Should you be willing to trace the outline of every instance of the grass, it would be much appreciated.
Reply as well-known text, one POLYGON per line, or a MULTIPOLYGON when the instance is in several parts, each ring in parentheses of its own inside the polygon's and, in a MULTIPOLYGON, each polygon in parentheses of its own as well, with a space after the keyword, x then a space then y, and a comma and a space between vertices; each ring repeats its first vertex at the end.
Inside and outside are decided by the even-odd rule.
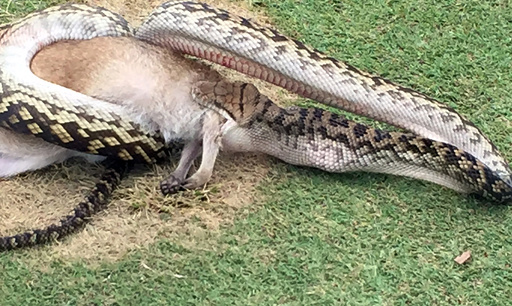
MULTIPOLYGON (((30 251, 0 254, 0 293, 3 305, 137 305, 234 304, 238 305, 273 304, 297 305, 314 304, 381 305, 423 304, 500 305, 511 299, 512 213, 508 207, 496 207, 432 184, 398 177, 361 173, 338 175, 278 164, 258 187, 263 204, 259 208, 236 219, 233 225, 203 236, 204 246, 198 247, 162 240, 146 249, 132 252, 118 262, 92 267, 82 262, 56 261, 44 270, 26 259, 30 251), (465 250, 471 250, 473 257, 466 265, 456 265, 452 259, 465 250)), ((424 92, 454 107, 477 124, 511 160, 512 76, 510 72, 512 48, 512 9, 508 1, 377 1, 350 1, 316 0, 292 1, 253 0, 252 5, 268 14, 280 30, 353 65, 424 92)), ((16 7, 11 13, 22 14, 43 2, 15 1, 16 7)), ((5 8, 8 1, 0 1, 0 7, 5 8)))

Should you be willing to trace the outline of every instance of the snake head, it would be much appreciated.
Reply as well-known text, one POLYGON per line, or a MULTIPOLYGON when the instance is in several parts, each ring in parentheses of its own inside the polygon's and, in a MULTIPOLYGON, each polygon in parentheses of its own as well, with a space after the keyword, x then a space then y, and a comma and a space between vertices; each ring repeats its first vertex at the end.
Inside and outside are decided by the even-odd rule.
POLYGON ((216 111, 229 120, 233 120, 242 126, 251 121, 251 120, 269 100, 266 96, 262 95, 254 85, 248 83, 238 82, 233 82, 223 79, 219 81, 202 81, 197 83, 192 90, 192 96, 195 102, 202 106, 216 111))

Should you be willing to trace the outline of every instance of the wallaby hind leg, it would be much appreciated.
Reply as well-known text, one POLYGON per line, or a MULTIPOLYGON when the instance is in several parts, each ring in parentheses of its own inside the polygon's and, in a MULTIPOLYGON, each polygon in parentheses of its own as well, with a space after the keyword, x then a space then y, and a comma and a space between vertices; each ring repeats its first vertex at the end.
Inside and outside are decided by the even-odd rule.
POLYGON ((194 189, 202 187, 209 181, 212 175, 216 159, 220 150, 221 134, 221 127, 224 120, 220 115, 213 111, 207 111, 204 115, 202 123, 202 158, 200 167, 192 176, 186 179, 185 178, 193 162, 198 155, 201 141, 195 140, 186 145, 184 149, 178 166, 174 172, 166 179, 162 181, 160 185, 163 195, 175 193, 182 189, 194 189))
POLYGON ((187 143, 186 143, 182 151, 181 155, 180 160, 176 169, 170 176, 165 179, 161 181, 160 186, 161 191, 164 195, 171 194, 175 193, 183 189, 182 186, 193 162, 199 156, 201 145, 201 139, 195 139, 187 143))
POLYGON ((217 113, 213 111, 207 111, 205 115, 202 128, 203 138, 202 160, 199 168, 192 176, 185 180, 183 187, 188 189, 192 189, 202 187, 209 181, 212 175, 217 156, 220 150, 221 138, 221 129, 224 119, 217 113))

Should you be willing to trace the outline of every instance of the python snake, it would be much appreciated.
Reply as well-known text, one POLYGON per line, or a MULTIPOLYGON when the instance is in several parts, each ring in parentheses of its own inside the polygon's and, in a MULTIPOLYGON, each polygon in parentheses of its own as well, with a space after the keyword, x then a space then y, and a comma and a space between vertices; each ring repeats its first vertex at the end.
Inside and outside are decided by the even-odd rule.
MULTIPOLYGON (((293 164, 320 168, 331 172, 370 171, 409 176, 436 182, 462 192, 479 194, 500 202, 508 201, 512 195, 511 169, 492 143, 477 127, 450 108, 433 99, 379 77, 373 76, 310 48, 275 31, 248 20, 198 2, 184 1, 169 1, 157 7, 135 32, 120 15, 104 9, 85 5, 65 4, 34 13, 4 28, 0 41, 0 124, 13 131, 33 135, 55 144, 74 150, 134 161, 151 163, 163 157, 164 143, 161 136, 142 125, 136 124, 124 108, 80 94, 37 78, 30 70, 29 64, 35 53, 53 42, 70 39, 87 39, 103 36, 134 36, 141 40, 211 61, 274 84, 307 98, 400 127, 414 133, 393 133, 373 129, 320 109, 280 108, 250 85, 241 83, 228 84, 205 81, 197 86, 192 93, 197 103, 217 111, 238 124, 226 126, 224 138, 247 150, 264 152, 293 164)), ((22 241, 11 240, 11 244, 23 245, 22 241)))

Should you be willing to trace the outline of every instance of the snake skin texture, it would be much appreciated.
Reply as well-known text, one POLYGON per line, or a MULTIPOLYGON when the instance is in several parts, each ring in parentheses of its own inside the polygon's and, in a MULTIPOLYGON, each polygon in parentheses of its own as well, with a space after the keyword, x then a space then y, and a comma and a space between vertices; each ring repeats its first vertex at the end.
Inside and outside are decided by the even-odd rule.
POLYGON ((206 59, 274 84, 307 98, 403 128, 426 138, 451 144, 473 155, 509 185, 512 185, 511 170, 505 160, 492 143, 476 126, 449 107, 423 94, 396 84, 377 76, 373 76, 345 63, 341 62, 273 30, 223 10, 216 9, 206 4, 188 1, 170 1, 156 8, 138 29, 136 33, 137 38, 156 44, 170 47, 184 53, 206 59))
POLYGON ((108 167, 99 180, 83 201, 76 206, 71 214, 61 218, 59 224, 53 224, 45 228, 28 231, 17 235, 0 237, 0 252, 48 243, 64 237, 80 229, 89 220, 91 216, 106 208, 108 204, 108 199, 119 184, 123 175, 127 174, 131 167, 131 163, 122 161, 118 159, 111 159, 106 161, 108 167))
MULTIPOLYGON (((369 171, 408 176, 431 181, 465 193, 475 193, 499 202, 509 201, 512 196, 511 170, 492 142, 473 124, 445 105, 420 93, 366 73, 308 47, 273 30, 205 4, 189 1, 170 1, 159 6, 135 32, 122 17, 105 9, 86 5, 68 4, 33 13, 13 24, 4 26, 0 41, 0 125, 16 132, 33 135, 51 143, 78 151, 118 158, 125 161, 152 163, 165 157, 166 144, 159 132, 138 121, 125 108, 78 93, 40 79, 31 72, 29 64, 35 53, 51 43, 62 40, 81 40, 104 36, 132 36, 145 42, 205 59, 277 85, 307 98, 403 128, 413 133, 393 133, 374 129, 320 109, 280 108, 250 84, 203 80, 190 92, 198 104, 218 112, 231 121, 224 128, 223 141, 242 151, 258 151, 274 156, 288 163, 319 168, 330 172, 369 171)), ((60 224, 46 229, 0 239, 0 248, 9 249, 41 243, 64 236, 101 208, 105 198, 117 183, 117 165, 96 187, 93 195, 60 224)))
POLYGON ((0 78, 2 87, 0 89, 0 124, 4 127, 19 132, 39 137, 51 143, 81 152, 109 156, 115 156, 125 160, 151 163, 165 156, 162 152, 165 146, 163 139, 152 131, 134 122, 122 107, 83 95, 43 80, 33 74, 29 66, 30 61, 37 51, 56 41, 86 39, 105 36, 133 36, 133 30, 121 16, 102 8, 75 4, 65 4, 31 14, 8 27, 0 38, 0 78), (131 144, 126 147, 120 144, 131 144))
POLYGON ((222 113, 236 121, 236 125, 225 127, 224 138, 240 146, 245 146, 246 151, 259 152, 278 157, 288 163, 296 165, 314 167, 330 172, 366 171, 393 174, 423 179, 445 186, 463 193, 473 193, 501 202, 506 201, 512 197, 512 189, 490 169, 474 156, 450 144, 433 140, 409 133, 390 132, 372 128, 347 119, 343 116, 320 109, 293 107, 285 109, 278 106, 267 97, 261 94, 254 85, 240 82, 233 83, 224 81, 216 82, 206 81, 199 84, 192 94, 199 104, 222 113))

